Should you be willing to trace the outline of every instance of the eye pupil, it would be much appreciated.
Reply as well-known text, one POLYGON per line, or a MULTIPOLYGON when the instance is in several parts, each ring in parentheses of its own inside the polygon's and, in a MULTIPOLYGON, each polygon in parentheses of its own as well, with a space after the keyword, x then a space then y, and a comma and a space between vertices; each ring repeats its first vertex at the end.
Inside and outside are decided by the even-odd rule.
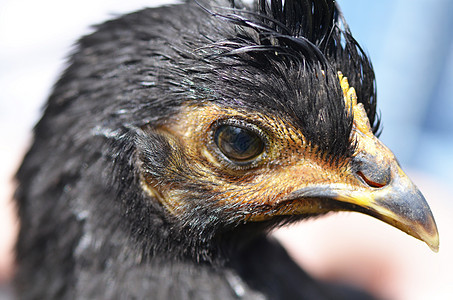
POLYGON ((215 142, 223 154, 230 159, 237 161, 244 161, 252 159, 261 154, 264 148, 264 143, 258 135, 252 131, 244 128, 230 125, 222 125, 216 130, 214 138, 215 142))

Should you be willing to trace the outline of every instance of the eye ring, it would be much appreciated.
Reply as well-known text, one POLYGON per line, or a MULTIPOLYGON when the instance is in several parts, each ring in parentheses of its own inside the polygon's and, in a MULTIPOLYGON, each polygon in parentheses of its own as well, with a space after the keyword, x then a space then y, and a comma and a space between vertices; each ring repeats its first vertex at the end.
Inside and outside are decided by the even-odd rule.
POLYGON ((219 122, 213 130, 213 136, 212 134, 213 143, 222 156, 234 163, 240 165, 249 164, 253 162, 265 152, 266 145, 266 141, 261 131, 254 125, 235 120, 230 120, 227 122, 219 122))

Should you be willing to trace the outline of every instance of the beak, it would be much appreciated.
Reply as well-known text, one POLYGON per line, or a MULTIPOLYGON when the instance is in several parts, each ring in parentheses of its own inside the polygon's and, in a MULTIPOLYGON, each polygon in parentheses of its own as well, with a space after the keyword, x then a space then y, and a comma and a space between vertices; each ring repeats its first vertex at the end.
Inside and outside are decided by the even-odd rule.
POLYGON ((432 213, 423 195, 402 170, 398 165, 391 173, 391 181, 386 186, 370 190, 365 189, 348 192, 348 189, 334 189, 330 191, 332 199, 359 206, 357 210, 374 217, 391 225, 424 242, 436 253, 439 248, 439 237, 437 227, 432 213))
POLYGON ((424 242, 436 253, 439 247, 439 237, 437 227, 432 213, 423 195, 402 170, 392 152, 375 137, 368 135, 360 137, 359 149, 355 157, 351 160, 348 175, 351 180, 341 182, 307 186, 300 188, 289 195, 288 200, 301 199, 326 199, 331 200, 331 210, 344 210, 360 212, 372 216, 389 224, 424 242))
POLYGON ((405 232, 410 235, 423 241, 436 253, 439 247, 439 237, 437 227, 432 213, 423 195, 402 170, 399 166, 396 166, 396 170, 392 170, 392 178, 389 184, 371 192, 354 195, 355 199, 338 195, 337 199, 345 201, 364 201, 365 212, 405 232))

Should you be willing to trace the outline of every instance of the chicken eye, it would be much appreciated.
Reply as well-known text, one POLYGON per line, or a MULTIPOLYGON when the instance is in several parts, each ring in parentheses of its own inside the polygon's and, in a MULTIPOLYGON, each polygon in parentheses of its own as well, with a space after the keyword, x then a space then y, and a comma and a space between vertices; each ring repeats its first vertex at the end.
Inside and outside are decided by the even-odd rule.
POLYGON ((245 128, 229 125, 223 125, 218 127, 214 135, 214 141, 222 153, 228 158, 235 161, 243 162, 255 158, 264 151, 264 142, 257 134, 250 130, 245 128))

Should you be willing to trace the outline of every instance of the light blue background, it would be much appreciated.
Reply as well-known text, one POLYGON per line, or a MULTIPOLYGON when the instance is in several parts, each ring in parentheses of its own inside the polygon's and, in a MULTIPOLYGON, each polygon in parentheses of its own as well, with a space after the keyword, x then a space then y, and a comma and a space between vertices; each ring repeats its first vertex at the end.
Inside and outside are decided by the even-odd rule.
POLYGON ((404 167, 425 172, 443 182, 450 184, 453 180, 453 0, 381 0, 377 1, 339 0, 344 14, 354 36, 370 55, 376 71, 378 95, 378 106, 382 116, 383 130, 381 138, 394 152, 404 167))

